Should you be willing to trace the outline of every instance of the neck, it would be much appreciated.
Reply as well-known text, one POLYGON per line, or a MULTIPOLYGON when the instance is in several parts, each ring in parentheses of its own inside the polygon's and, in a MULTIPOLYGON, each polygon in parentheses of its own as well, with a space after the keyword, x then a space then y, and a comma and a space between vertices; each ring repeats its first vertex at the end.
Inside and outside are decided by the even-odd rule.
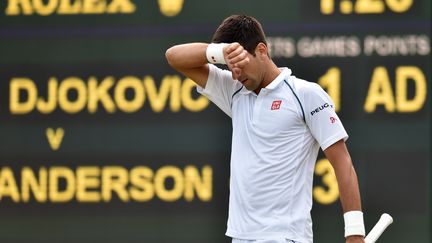
POLYGON ((259 87, 255 90, 253 91, 257 94, 259 93, 261 89, 265 87, 273 81, 281 72, 278 67, 274 64, 271 60, 266 69, 266 72, 264 73, 262 81, 259 87))

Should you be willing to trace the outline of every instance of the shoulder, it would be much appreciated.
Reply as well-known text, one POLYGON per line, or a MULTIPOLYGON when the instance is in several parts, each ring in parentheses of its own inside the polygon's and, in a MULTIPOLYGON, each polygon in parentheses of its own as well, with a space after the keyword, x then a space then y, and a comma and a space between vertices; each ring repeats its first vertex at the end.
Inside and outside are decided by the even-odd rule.
POLYGON ((333 102, 330 97, 319 84, 300 79, 293 77, 292 84, 299 99, 299 100, 308 111, 310 108, 314 108, 318 105, 326 104, 333 105, 333 102))
POLYGON ((308 93, 315 92, 322 90, 321 86, 319 84, 301 79, 294 77, 294 83, 298 90, 298 92, 304 93, 308 93))
POLYGON ((238 81, 233 79, 231 71, 224 69, 220 68, 217 66, 213 64, 209 64, 209 75, 208 82, 219 83, 220 85, 227 86, 231 89, 236 90, 240 89, 243 85, 239 82, 238 81))
POLYGON ((290 88, 291 88, 298 94, 299 98, 305 99, 312 96, 324 94, 325 92, 319 84, 301 79, 294 77, 296 76, 291 76, 290 81, 292 82, 287 82, 290 84, 290 88))
POLYGON ((208 95, 211 93, 218 96, 222 95, 231 99, 233 94, 242 87, 242 84, 236 80, 232 79, 232 76, 230 71, 220 68, 212 64, 209 64, 209 75, 206 84, 205 88, 198 88, 198 92, 208 95))
POLYGON ((209 68, 209 79, 225 79, 233 81, 232 78, 231 72, 227 70, 220 68, 217 66, 213 64, 208 64, 209 68))

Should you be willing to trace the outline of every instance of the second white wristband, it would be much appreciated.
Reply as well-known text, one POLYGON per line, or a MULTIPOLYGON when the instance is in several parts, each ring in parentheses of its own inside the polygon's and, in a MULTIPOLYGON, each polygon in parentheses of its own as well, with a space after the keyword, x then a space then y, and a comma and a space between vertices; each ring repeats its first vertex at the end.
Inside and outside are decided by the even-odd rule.
POLYGON ((226 64, 224 57, 223 48, 229 44, 223 43, 212 43, 210 44, 209 44, 206 50, 206 56, 209 63, 218 64, 226 64))
POLYGON ((347 237, 353 235, 358 235, 365 236, 365 230, 363 217, 363 213, 360 211, 351 211, 344 213, 345 233, 345 237, 347 237))

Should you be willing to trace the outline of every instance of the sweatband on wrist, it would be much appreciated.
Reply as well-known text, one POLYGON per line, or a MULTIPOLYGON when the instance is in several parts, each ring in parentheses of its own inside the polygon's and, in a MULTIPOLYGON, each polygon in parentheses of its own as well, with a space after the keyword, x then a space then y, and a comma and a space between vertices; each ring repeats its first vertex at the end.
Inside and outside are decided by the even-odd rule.
POLYGON ((345 230, 345 237, 347 237, 353 235, 358 235, 365 236, 365 230, 363 216, 363 212, 359 211, 351 211, 344 213, 343 218, 344 216, 345 230))
POLYGON ((206 50, 206 56, 209 63, 218 64, 226 64, 224 57, 223 48, 229 44, 223 43, 212 43, 210 44, 209 44, 206 50))

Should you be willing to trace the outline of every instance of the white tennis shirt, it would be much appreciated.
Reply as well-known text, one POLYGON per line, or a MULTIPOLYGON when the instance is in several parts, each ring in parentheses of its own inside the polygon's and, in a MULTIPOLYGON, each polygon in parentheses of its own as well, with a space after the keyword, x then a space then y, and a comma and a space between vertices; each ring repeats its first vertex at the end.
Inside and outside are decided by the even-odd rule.
POLYGON ((232 138, 229 214, 226 235, 234 238, 254 240, 261 239, 284 238, 303 243, 312 243, 313 239, 310 211, 312 206, 312 188, 314 168, 320 146, 324 150, 341 139, 347 140, 348 136, 334 109, 333 101, 318 84, 302 80, 291 75, 291 69, 281 68, 281 74, 267 86, 260 91, 258 95, 242 86, 240 82, 232 79, 231 72, 209 64, 209 77, 205 88, 197 88, 199 92, 207 97, 228 115, 232 118, 233 133, 232 138))

